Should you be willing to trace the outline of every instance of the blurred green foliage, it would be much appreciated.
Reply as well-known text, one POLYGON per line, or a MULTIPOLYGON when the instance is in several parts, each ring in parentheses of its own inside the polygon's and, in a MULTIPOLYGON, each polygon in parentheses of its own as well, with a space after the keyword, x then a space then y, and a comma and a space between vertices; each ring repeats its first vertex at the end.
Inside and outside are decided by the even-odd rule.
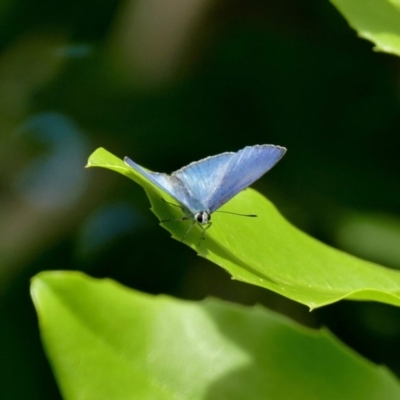
POLYGON ((331 0, 333 3, 348 21, 351 26, 356 30, 358 35, 363 38, 369 40, 375 44, 374 51, 382 51, 400 56, 400 2, 397 0, 380 0, 367 3, 361 0, 351 0, 347 1, 339 0, 331 0))
POLYGON ((128 400, 133 398, 169 400, 176 399, 256 399, 359 400, 391 400, 400 397, 400 386, 398 380, 388 369, 372 363, 355 353, 326 330, 308 329, 281 315, 259 306, 245 307, 211 298, 203 301, 185 301, 163 295, 154 296, 127 288, 109 279, 98 280, 76 271, 41 272, 32 279, 31 293, 38 315, 43 343, 65 399, 90 398, 101 400, 115 399, 128 400))
MULTIPOLYGON (((59 395, 38 337, 37 320, 29 298, 29 278, 41 270, 78 269, 99 277, 108 276, 139 290, 196 299, 211 295, 247 304, 262 303, 310 326, 326 325, 342 340, 373 361, 385 364, 400 374, 400 361, 394 349, 400 337, 399 310, 385 305, 342 303, 309 313, 306 308, 261 289, 231 281, 228 275, 170 238, 148 210, 148 201, 141 189, 121 177, 101 170, 83 170, 88 154, 101 145, 121 157, 126 155, 153 170, 170 172, 196 159, 258 143, 271 143, 288 147, 288 154, 277 168, 256 184, 292 223, 324 242, 394 268, 400 268, 397 252, 380 251, 382 230, 388 226, 369 216, 380 215, 383 220, 398 221, 400 207, 399 142, 398 60, 392 56, 371 52, 371 44, 358 38, 331 4, 317 0, 302 1, 237 1, 215 3, 198 1, 189 8, 178 2, 128 1, 35 1, 2 2, 0 38, 0 167, 0 332, 2 348, 0 399, 56 399, 59 395), (362 227, 368 222, 368 240, 363 244, 350 238, 362 227)), ((400 229, 390 223, 388 235, 400 229)))

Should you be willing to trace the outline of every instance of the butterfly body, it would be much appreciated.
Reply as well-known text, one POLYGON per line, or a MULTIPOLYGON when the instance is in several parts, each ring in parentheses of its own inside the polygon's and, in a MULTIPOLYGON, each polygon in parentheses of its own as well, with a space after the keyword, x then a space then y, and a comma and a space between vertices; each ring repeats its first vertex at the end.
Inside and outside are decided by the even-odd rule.
POLYGON ((216 211, 229 200, 262 176, 278 162, 287 150, 283 147, 272 145, 257 145, 245 147, 237 152, 228 152, 206 158, 188 165, 174 172, 170 175, 146 170, 125 156, 124 162, 177 201, 188 215, 180 219, 191 219, 201 225, 207 225, 206 230, 211 224, 211 214, 216 211))

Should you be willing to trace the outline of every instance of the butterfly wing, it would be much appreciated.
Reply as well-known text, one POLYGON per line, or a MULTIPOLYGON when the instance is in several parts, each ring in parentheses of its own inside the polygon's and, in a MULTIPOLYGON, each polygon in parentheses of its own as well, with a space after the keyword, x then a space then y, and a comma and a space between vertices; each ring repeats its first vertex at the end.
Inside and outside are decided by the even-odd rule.
POLYGON ((235 155, 235 153, 223 153, 218 155, 209 157, 199 161, 190 164, 173 173, 171 177, 180 181, 187 191, 189 205, 190 209, 193 213, 201 211, 210 211, 208 201, 209 197, 215 192, 226 174, 231 160, 235 155))
POLYGON ((173 198, 187 209, 190 210, 188 203, 188 194, 186 189, 179 180, 167 174, 148 171, 143 168, 127 157, 125 157, 124 162, 144 177, 173 198))
POLYGON ((283 147, 268 145, 257 145, 242 149, 236 153, 227 152, 192 163, 169 175, 147 171, 127 157, 124 158, 125 163, 172 197, 192 213, 203 211, 213 212, 241 191, 258 179, 276 164, 286 151, 283 147))
POLYGON ((211 191, 206 199, 206 202, 211 212, 216 210, 241 191, 258 179, 274 166, 282 157, 287 150, 283 147, 271 145, 254 145, 256 146, 246 147, 233 155, 229 161, 224 174, 216 186, 215 190, 211 191))

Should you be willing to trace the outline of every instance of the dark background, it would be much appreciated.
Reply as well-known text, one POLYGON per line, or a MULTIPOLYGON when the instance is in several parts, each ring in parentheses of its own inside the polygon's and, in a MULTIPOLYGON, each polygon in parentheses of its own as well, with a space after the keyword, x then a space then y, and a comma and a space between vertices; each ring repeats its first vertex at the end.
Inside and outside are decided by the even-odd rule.
POLYGON ((400 252, 399 63, 396 57, 372 51, 372 44, 357 37, 334 7, 326 1, 260 0, 235 1, 179 0, 84 1, 8 0, 0 5, 0 266, 0 399, 56 399, 60 397, 40 342, 36 316, 29 295, 29 279, 41 270, 80 270, 97 277, 111 277, 128 286, 151 293, 167 293, 181 298, 200 299, 210 295, 246 304, 261 303, 311 327, 326 326, 350 346, 376 363, 383 363, 399 374, 400 311, 393 306, 371 303, 342 302, 310 313, 307 308, 260 288, 232 281, 223 270, 199 257, 160 228, 142 189, 121 175, 100 169, 83 170, 89 155, 100 145, 120 157, 126 156, 155 171, 170 172, 190 162, 225 151, 235 151, 247 145, 270 143, 288 147, 288 153, 276 168, 255 184, 293 224, 328 244, 392 268, 400 268, 400 252))

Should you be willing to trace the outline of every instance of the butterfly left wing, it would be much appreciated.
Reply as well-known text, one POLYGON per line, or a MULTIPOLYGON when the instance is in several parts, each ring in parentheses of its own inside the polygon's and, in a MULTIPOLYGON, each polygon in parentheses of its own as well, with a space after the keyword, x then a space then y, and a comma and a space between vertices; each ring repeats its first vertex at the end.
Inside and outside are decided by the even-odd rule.
POLYGON ((286 148, 272 145, 257 145, 246 147, 235 154, 230 160, 224 175, 214 191, 210 192, 206 200, 206 202, 211 212, 216 210, 241 191, 258 179, 274 166, 283 156, 286 152, 286 148))
POLYGON ((139 165, 127 157, 123 158, 125 163, 136 171, 145 178, 151 182, 156 186, 165 192, 173 198, 179 203, 189 210, 188 201, 188 194, 186 189, 179 180, 174 179, 169 175, 167 174, 148 171, 143 168, 139 165))

